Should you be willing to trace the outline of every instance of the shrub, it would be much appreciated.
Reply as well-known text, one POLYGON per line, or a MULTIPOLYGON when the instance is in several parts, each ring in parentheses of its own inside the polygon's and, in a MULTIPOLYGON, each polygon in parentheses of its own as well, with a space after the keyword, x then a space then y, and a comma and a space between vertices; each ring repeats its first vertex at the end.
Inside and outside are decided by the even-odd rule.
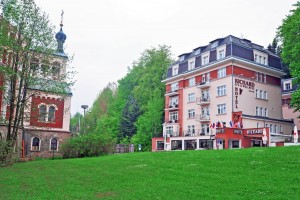
POLYGON ((61 146, 60 150, 63 156, 63 158, 72 158, 89 157, 98 156, 112 153, 115 143, 115 141, 110 135, 106 134, 87 134, 85 135, 81 135, 77 137, 74 137, 70 139, 61 146))
POLYGON ((11 146, 6 140, 0 139, 0 167, 6 166, 15 163, 17 160, 17 158, 15 154, 14 150, 11 146))

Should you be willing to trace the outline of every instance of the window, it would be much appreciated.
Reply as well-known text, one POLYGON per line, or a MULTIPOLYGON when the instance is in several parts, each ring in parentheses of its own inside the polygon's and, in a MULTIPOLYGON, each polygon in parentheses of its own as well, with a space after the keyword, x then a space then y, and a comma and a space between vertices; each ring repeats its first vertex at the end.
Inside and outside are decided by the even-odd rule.
POLYGON ((188 95, 188 102, 195 102, 195 93, 191 93, 189 94, 188 95))
POLYGON ((199 49, 195 50, 194 55, 199 55, 201 51, 200 47, 199 49))
POLYGON ((54 122, 55 120, 55 107, 54 106, 50 106, 49 108, 48 117, 48 122, 54 122))
POLYGON ((256 89, 256 98, 259 98, 259 91, 260 90, 256 89))
POLYGON ((204 56, 203 59, 203 65, 204 65, 208 64, 209 60, 208 61, 208 56, 204 56))
POLYGON ((218 96, 222 96, 226 95, 226 85, 221 86, 217 87, 217 92, 218 96))
POLYGON ((224 58, 225 56, 225 50, 223 49, 218 51, 217 58, 218 60, 224 58))
POLYGON ((269 126, 270 130, 271 131, 269 132, 274 133, 273 126, 273 124, 270 124, 270 128, 269 126))
POLYGON ((31 150, 35 151, 39 151, 40 149, 40 139, 36 137, 35 136, 32 140, 32 145, 31 150))
POLYGON ((188 134, 190 134, 194 135, 195 133, 195 126, 193 125, 189 125, 188 128, 188 134))
POLYGON ((285 90, 290 90, 291 88, 291 84, 289 83, 285 83, 285 90))
POLYGON ((266 82, 266 74, 260 73, 261 72, 256 72, 256 81, 263 82, 267 83, 266 82))
POLYGON ((216 41, 211 44, 211 48, 214 48, 218 46, 218 41, 216 41))
POLYGON ((277 133, 277 125, 274 125, 274 133, 277 133))
POLYGON ((188 64, 188 70, 191 70, 195 68, 195 58, 191 59, 189 59, 188 64))
POLYGON ((178 65, 176 65, 172 67, 172 75, 174 76, 178 74, 178 65))
POLYGON ((200 135, 205 135, 209 134, 209 125, 207 124, 202 124, 201 126, 201 130, 200 135))
POLYGON ((256 107, 256 115, 259 116, 259 107, 256 107))
POLYGON ((264 110, 264 116, 267 117, 268 117, 268 109, 266 107, 264 110))
POLYGON ((170 102, 169 106, 172 107, 178 105, 178 96, 174 97, 172 97, 170 98, 170 102))
POLYGON ((202 65, 205 65, 209 63, 209 53, 211 52, 207 52, 205 53, 204 53, 201 55, 202 59, 202 65))
POLYGON ((216 113, 221 114, 225 114, 226 112, 226 104, 219 104, 218 106, 217 104, 218 112, 216 113))
POLYGON ((268 55, 262 52, 255 50, 253 51, 254 55, 254 62, 264 65, 265 65, 269 64, 267 62, 267 57, 268 55))
POLYGON ((172 135, 173 133, 173 126, 167 126, 166 129, 166 134, 168 134, 172 135))
POLYGON ((46 121, 47 109, 46 105, 40 105, 39 110, 39 121, 41 122, 45 122, 46 121))
POLYGON ((171 86, 171 91, 173 92, 178 90, 179 89, 178 86, 178 82, 174 83, 172 83, 171 86))
POLYGON ((226 76, 226 68, 222 68, 218 70, 218 78, 221 78, 226 76))
POLYGON ((188 110, 188 118, 191 119, 195 118, 195 109, 192 109, 188 110))
POLYGON ((205 107, 201 109, 202 118, 203 117, 210 115, 210 112, 209 107, 205 107))
POLYGON ((261 106, 260 109, 259 115, 262 116, 263 116, 263 108, 261 106))
POLYGON ((189 86, 195 86, 195 78, 190 78, 189 81, 189 86))
POLYGON ((52 138, 51 141, 50 146, 50 150, 52 150, 57 151, 58 149, 58 142, 57 138, 52 138))
POLYGON ((175 112, 170 112, 169 119, 171 121, 179 120, 178 119, 178 112, 177 111, 175 112))
POLYGON ((186 56, 182 55, 179 60, 180 62, 184 61, 185 57, 186 56))
POLYGON ((208 101, 209 99, 209 90, 202 90, 201 95, 202 101, 208 101))
POLYGON ((266 101, 268 99, 267 95, 267 91, 264 91, 264 96, 263 97, 266 101))

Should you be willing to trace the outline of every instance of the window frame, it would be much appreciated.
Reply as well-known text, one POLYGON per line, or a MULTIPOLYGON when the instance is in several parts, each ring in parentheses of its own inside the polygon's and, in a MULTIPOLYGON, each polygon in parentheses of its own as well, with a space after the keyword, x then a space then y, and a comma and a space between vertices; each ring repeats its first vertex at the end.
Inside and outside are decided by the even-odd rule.
POLYGON ((222 78, 226 77, 227 73, 226 75, 226 67, 225 67, 218 69, 217 74, 218 74, 218 78, 222 78))
POLYGON ((196 97, 195 93, 189 93, 188 96, 188 103, 192 103, 196 101, 196 97))
POLYGON ((218 104, 217 107, 217 114, 226 114, 226 103, 222 103, 224 104, 218 104))
POLYGON ((188 119, 194 119, 195 117, 195 109, 189 109, 188 112, 188 119))
POLYGON ((54 151, 52 150, 57 151, 58 151, 58 148, 59 142, 58 138, 54 137, 55 138, 51 138, 50 143, 50 151, 54 151), (56 149, 52 149, 52 145, 53 147, 52 142, 54 140, 56 140, 56 149))
POLYGON ((218 86, 217 89, 217 96, 226 96, 226 85, 221 85, 223 86, 218 86))
POLYGON ((38 137, 32 137, 31 140, 31 151, 40 151, 41 143, 41 139, 38 137), (34 143, 37 143, 33 140, 38 139, 38 146, 34 146, 34 143), (37 147, 39 148, 36 148, 37 147))

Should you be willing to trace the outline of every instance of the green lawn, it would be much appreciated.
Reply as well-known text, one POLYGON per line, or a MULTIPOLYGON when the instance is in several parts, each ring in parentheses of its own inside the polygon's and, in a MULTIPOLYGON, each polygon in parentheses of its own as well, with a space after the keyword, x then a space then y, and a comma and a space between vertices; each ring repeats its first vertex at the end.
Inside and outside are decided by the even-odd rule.
POLYGON ((258 148, 235 150, 185 151, 150 153, 141 153, 123 154, 91 158, 59 160, 45 160, 21 163, 5 168, 0 168, 0 199, 98 199, 126 199, 130 200, 141 199, 189 199, 288 199, 300 199, 300 147, 279 147, 275 148, 258 148))

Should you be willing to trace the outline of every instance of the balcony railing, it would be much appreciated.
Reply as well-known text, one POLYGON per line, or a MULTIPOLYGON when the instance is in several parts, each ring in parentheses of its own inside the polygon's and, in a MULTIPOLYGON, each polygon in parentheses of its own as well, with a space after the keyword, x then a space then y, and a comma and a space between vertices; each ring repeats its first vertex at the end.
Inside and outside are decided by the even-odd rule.
MULTIPOLYGON (((175 131, 177 132, 171 131, 167 132, 166 135, 166 137, 178 137, 179 136, 179 132, 175 131)), ((165 138, 165 135, 163 135, 164 136, 165 138)))
POLYGON ((170 120, 165 123, 178 123, 178 120, 170 120))
POLYGON ((196 121, 204 122, 205 121, 210 121, 210 115, 196 115, 196 121))
POLYGON ((202 82, 197 84, 197 87, 203 89, 203 88, 207 88, 210 87, 210 82, 208 81, 204 82, 202 82))
POLYGON ((171 90, 166 92, 165 96, 171 96, 178 95, 179 94, 178 89, 178 88, 171 90))
POLYGON ((198 97, 196 100, 197 104, 200 105, 205 105, 210 104, 210 100, 209 97, 198 97))
POLYGON ((200 129, 198 130, 193 130, 187 131, 183 131, 183 136, 188 136, 186 137, 191 136, 209 136, 210 134, 210 132, 205 132, 204 130, 200 129))
POLYGON ((174 104, 172 105, 168 105, 170 106, 166 109, 171 110, 177 110, 178 108, 178 104, 174 104))

